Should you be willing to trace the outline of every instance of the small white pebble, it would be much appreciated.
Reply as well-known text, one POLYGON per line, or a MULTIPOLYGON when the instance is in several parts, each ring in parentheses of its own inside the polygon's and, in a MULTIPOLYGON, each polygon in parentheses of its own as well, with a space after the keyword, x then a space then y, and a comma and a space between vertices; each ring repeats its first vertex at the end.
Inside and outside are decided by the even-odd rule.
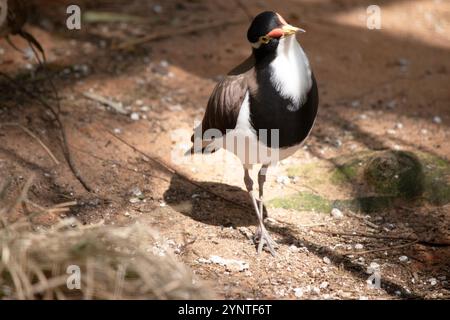
POLYGON ((400 256, 399 259, 400 262, 404 262, 408 261, 408 257, 404 255, 402 256, 400 256))
POLYGON ((290 182, 289 178, 286 176, 281 176, 277 177, 277 178, 276 182, 283 185, 288 185, 290 182))
POLYGON ((331 264, 331 260, 327 257, 324 257, 323 260, 323 262, 327 264, 331 264))
POLYGON ((437 283, 437 279, 435 278, 431 278, 428 280, 432 286, 435 286, 437 283))
POLYGON ((437 116, 436 115, 433 119, 433 122, 437 124, 441 124, 442 122, 442 121, 441 117, 437 116))
POLYGON ((321 283, 319 287, 321 289, 326 289, 328 286, 329 285, 328 282, 325 281, 321 283))
POLYGON ((293 291, 294 289, 294 294, 297 298, 301 298, 302 297, 304 293, 302 288, 294 288, 293 291))
POLYGON ((362 250, 363 249, 363 245, 358 243, 358 244, 355 245, 355 249, 358 250, 362 250))
POLYGON ((320 295, 320 289, 318 287, 314 287, 312 290, 312 293, 316 295, 320 295))
POLYGON ((154 12, 158 14, 162 13, 163 9, 161 5, 154 5, 152 9, 154 12))
POLYGON ((139 113, 135 112, 132 112, 130 116, 131 120, 136 121, 137 121, 141 118, 140 117, 139 113))
POLYGON ((333 217, 337 219, 339 219, 343 218, 344 215, 343 215, 342 211, 336 208, 333 208, 331 212, 332 217, 333 217))

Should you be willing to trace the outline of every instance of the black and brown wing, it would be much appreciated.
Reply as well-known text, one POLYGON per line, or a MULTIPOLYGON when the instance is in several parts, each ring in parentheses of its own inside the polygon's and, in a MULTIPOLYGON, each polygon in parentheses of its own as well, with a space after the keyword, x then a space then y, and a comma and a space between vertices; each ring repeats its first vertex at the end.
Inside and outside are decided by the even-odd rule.
POLYGON ((191 139, 194 144, 193 152, 198 152, 203 151, 218 135, 213 134, 214 138, 204 133, 211 129, 215 129, 208 132, 226 134, 227 130, 235 129, 241 106, 244 100, 249 87, 252 68, 244 65, 248 63, 248 59, 242 64, 236 68, 215 87, 209 100, 207 106, 201 126, 197 127, 191 139), (242 73, 234 71, 243 66, 242 73), (201 140, 201 144, 196 144, 197 140, 201 140), (197 145, 202 147, 197 149, 197 145))

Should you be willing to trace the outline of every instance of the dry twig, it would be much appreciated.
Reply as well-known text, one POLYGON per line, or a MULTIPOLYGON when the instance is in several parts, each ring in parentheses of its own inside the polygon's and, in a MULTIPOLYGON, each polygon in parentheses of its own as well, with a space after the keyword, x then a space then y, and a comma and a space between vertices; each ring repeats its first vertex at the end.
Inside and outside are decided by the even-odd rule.
POLYGON ((2 126, 13 126, 17 127, 21 129, 26 133, 32 138, 38 142, 41 146, 47 153, 55 163, 57 165, 59 165, 59 162, 55 156, 48 147, 44 144, 42 140, 30 130, 27 128, 17 123, 6 123, 4 124, 0 124, 0 128, 2 126))

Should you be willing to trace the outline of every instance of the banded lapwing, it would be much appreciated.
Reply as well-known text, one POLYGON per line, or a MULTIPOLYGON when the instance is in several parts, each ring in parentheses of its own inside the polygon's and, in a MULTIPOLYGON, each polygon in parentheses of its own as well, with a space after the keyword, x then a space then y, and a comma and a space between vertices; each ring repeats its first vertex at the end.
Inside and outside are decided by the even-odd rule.
POLYGON ((258 226, 254 242, 259 244, 256 252, 260 253, 265 243, 273 256, 276 244, 271 238, 264 225, 263 211, 264 207, 263 190, 268 167, 291 155, 300 148, 313 127, 318 109, 318 91, 316 82, 307 57, 294 34, 305 31, 287 23, 280 14, 273 12, 264 12, 255 17, 248 30, 247 37, 252 47, 252 54, 247 60, 233 70, 221 81, 216 86, 209 100, 202 123, 195 129, 192 138, 194 145, 191 152, 213 152, 219 148, 223 148, 232 152, 240 158, 244 169, 244 181, 258 219, 258 226), (249 171, 255 163, 262 165, 258 174, 259 198, 255 195, 249 171))

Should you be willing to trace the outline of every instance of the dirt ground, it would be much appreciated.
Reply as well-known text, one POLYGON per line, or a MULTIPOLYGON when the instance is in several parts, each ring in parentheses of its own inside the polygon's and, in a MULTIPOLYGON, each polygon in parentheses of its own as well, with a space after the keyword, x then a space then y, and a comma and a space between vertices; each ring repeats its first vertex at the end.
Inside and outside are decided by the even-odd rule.
MULTIPOLYGON (((245 35, 249 24, 246 12, 278 11, 292 24, 308 31, 297 38, 308 55, 318 81, 320 100, 319 118, 307 145, 293 156, 270 170, 265 190, 268 200, 287 197, 303 190, 334 200, 353 197, 359 187, 347 188, 313 183, 315 172, 306 170, 295 178, 288 172, 292 167, 333 163, 333 159, 369 150, 401 150, 427 153, 448 162, 450 158, 450 2, 435 0, 375 1, 382 10, 382 30, 366 29, 366 8, 374 1, 322 0, 233 1, 133 1, 80 1, 83 12, 112 11, 128 15, 124 22, 84 22, 80 31, 70 31, 65 28, 65 1, 40 1, 28 29, 44 46, 49 64, 46 71, 38 69, 28 50, 23 54, 12 49, 5 40, 0 40, 0 70, 51 104, 56 104, 49 80, 53 80, 60 97, 61 113, 74 163, 93 192, 86 191, 66 164, 57 136, 58 132, 36 99, 31 99, 8 81, 0 78, 0 180, 11 179, 10 198, 18 193, 27 178, 34 173, 35 178, 30 197, 43 206, 71 200, 77 201, 70 214, 84 223, 127 224, 139 220, 156 228, 167 241, 166 246, 215 290, 217 297, 231 299, 450 299, 450 204, 404 201, 372 213, 344 210, 341 219, 319 210, 299 210, 268 204, 268 229, 279 245, 276 259, 266 252, 258 256, 252 241, 256 220, 243 184, 243 171, 237 159, 221 151, 209 157, 184 158, 179 156, 188 145, 194 122, 201 119, 208 97, 216 82, 251 53, 245 35), (19 123, 36 134, 61 163, 57 166, 38 143, 17 126, 5 126, 9 123, 19 123), (87 97, 86 93, 93 93, 122 104, 125 112, 121 113, 87 97), (120 50, 116 48, 148 34, 162 34, 160 38, 120 50), (373 273, 369 268, 376 269, 381 281, 381 288, 369 288, 367 281, 373 273), (212 27, 188 34, 178 34, 187 27, 212 23, 212 27), (212 256, 241 261, 243 265, 223 266, 212 256), (165 165, 152 161, 159 158, 165 165)), ((46 215, 35 219, 36 225, 49 226, 67 215, 46 215)), ((23 40, 12 38, 17 47, 27 48, 23 40)))

